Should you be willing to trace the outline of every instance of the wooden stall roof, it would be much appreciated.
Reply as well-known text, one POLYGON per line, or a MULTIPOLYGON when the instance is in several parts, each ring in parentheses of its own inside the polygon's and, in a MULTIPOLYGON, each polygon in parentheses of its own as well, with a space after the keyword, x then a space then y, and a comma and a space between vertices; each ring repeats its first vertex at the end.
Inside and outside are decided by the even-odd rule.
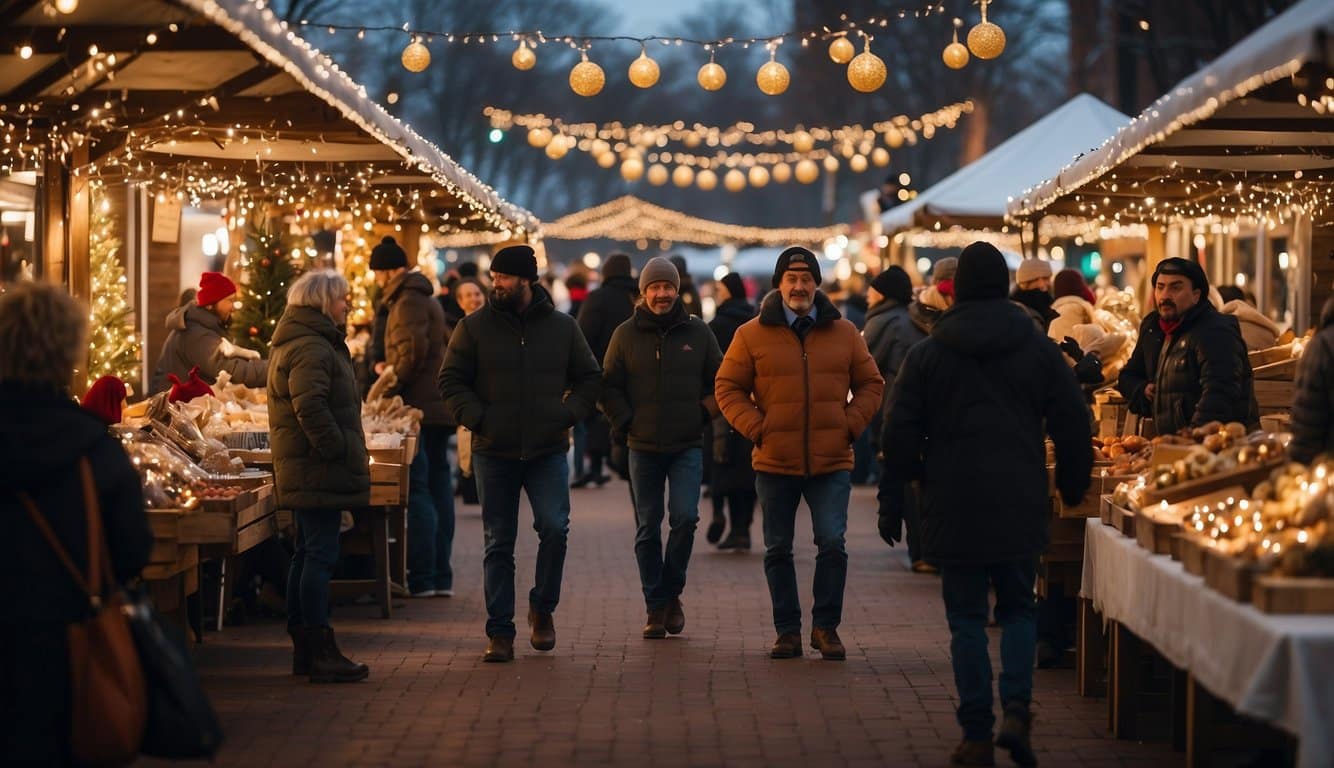
POLYGON ((1317 224, 1334 222, 1334 84, 1331 63, 1334 59, 1334 4, 1326 0, 1302 0, 1160 98, 1102 145, 1016 197, 1007 208, 1010 219, 1025 219, 1048 215, 1074 215, 1107 221, 1158 223, 1207 217, 1236 218, 1302 205, 1317 224))
POLYGON ((45 146, 71 164, 75 172, 106 180, 131 179, 202 198, 234 195, 253 200, 290 202, 297 194, 306 205, 383 204, 383 218, 445 225, 447 230, 508 232, 519 239, 535 234, 540 224, 531 213, 510 203, 435 146, 367 97, 366 91, 268 9, 250 0, 82 0, 73 14, 55 16, 41 0, 0 0, 0 134, 10 137, 0 168, 19 170, 31 166, 32 149, 45 146), (87 147, 87 162, 69 160, 72 147, 87 147))

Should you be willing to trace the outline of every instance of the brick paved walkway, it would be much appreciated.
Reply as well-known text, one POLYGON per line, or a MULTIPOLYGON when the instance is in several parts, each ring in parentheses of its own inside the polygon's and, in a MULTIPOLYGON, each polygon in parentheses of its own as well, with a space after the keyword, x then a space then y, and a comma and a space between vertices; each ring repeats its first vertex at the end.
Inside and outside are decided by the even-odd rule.
MULTIPOLYGON (((371 665, 368 683, 320 687, 289 677, 290 647, 280 624, 250 625, 208 635, 198 654, 202 674, 228 731, 220 765, 444 765, 823 766, 943 766, 958 737, 944 616, 937 578, 909 573, 904 550, 888 550, 875 535, 873 490, 855 489, 849 536, 850 568, 842 636, 849 649, 847 662, 768 659, 773 633, 759 545, 750 555, 717 553, 700 531, 684 599, 688 622, 683 636, 648 642, 639 637, 644 617, 632 547, 634 526, 624 483, 573 492, 572 528, 562 605, 556 614, 557 648, 547 655, 530 650, 522 625, 514 664, 482 664, 484 608, 481 591, 481 525, 478 507, 460 507, 455 559, 457 597, 401 602, 392 621, 379 620, 371 607, 341 608, 333 616, 341 643, 351 657, 371 665)), ((1035 741, 1042 765, 1181 765, 1166 745, 1116 742, 1106 734, 1104 701, 1076 698, 1072 670, 1037 672, 1035 741)), ((799 527, 798 571, 808 632, 813 551, 808 520, 799 527)), ((518 593, 530 587, 536 535, 521 525, 518 593)))

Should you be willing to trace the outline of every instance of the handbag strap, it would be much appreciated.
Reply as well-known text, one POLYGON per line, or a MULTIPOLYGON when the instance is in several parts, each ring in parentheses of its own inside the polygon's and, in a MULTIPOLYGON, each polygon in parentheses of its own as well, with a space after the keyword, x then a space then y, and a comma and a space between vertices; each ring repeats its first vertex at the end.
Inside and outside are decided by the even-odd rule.
POLYGON ((110 565, 106 542, 101 529, 101 514, 92 472, 87 458, 80 458, 80 470, 85 506, 88 547, 88 577, 82 574, 31 496, 20 490, 19 496, 31 519, 81 591, 87 594, 94 608, 100 607, 102 591, 102 580, 104 573, 110 576, 110 565))

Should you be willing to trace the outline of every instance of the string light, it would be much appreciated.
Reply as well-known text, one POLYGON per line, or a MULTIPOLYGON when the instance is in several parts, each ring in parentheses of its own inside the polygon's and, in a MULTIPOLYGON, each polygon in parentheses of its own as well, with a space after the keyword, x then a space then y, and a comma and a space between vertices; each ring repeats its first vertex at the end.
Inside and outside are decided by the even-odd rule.
POLYGON ((620 240, 670 241, 704 245, 745 244, 776 246, 798 243, 819 244, 847 235, 847 225, 818 228, 767 228, 733 225, 699 218, 651 204, 633 196, 627 195, 604 204, 573 213, 544 225, 543 232, 546 239, 576 240, 611 237, 620 240))
POLYGON ((404 49, 401 55, 401 62, 404 68, 413 73, 419 73, 423 71, 429 66, 431 58, 429 49, 415 37, 404 49))
POLYGON ((583 49, 581 53, 581 61, 573 67, 569 75, 569 82, 571 90, 582 97, 591 97, 601 92, 605 82, 605 74, 600 66, 588 60, 587 49, 583 49))
POLYGON ((631 83, 640 88, 645 89, 650 88, 658 82, 660 73, 659 66, 653 59, 648 57, 646 52, 642 47, 640 54, 630 66, 627 74, 631 83))
POLYGON ((514 67, 521 71, 526 71, 532 69, 536 64, 537 59, 534 50, 530 47, 525 39, 521 39, 518 46, 515 50, 511 57, 511 62, 514 67))
POLYGON ((717 91, 723 87, 727 79, 725 70, 714 61, 714 54, 710 52, 710 61, 701 67, 697 76, 697 82, 705 91, 717 91))
POLYGON ((871 36, 864 36, 864 51, 851 60, 847 70, 847 79, 854 89, 864 93, 869 93, 879 89, 887 79, 887 69, 883 60, 870 51, 871 36))
POLYGON ((786 67, 775 59, 777 45, 769 44, 770 56, 769 61, 760 67, 756 75, 757 85, 761 91, 767 95, 774 96, 784 93, 790 84, 790 75, 786 67))
POLYGON ((856 53, 855 48, 844 34, 835 38, 830 44, 828 51, 830 59, 835 63, 840 64, 847 64, 853 58, 856 53))

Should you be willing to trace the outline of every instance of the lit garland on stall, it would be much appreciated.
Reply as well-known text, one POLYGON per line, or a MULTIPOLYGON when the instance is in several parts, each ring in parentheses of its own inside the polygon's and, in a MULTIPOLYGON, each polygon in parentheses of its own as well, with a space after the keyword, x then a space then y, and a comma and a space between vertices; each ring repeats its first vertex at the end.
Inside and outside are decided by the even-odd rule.
POLYGON ((751 244, 772 246, 819 243, 847 234, 849 228, 845 225, 816 228, 768 228, 734 225, 703 219, 651 204, 633 196, 627 195, 597 206, 573 213, 543 226, 544 238, 574 240, 611 237, 623 241, 642 241, 647 245, 648 241, 684 242, 704 245, 751 244))

